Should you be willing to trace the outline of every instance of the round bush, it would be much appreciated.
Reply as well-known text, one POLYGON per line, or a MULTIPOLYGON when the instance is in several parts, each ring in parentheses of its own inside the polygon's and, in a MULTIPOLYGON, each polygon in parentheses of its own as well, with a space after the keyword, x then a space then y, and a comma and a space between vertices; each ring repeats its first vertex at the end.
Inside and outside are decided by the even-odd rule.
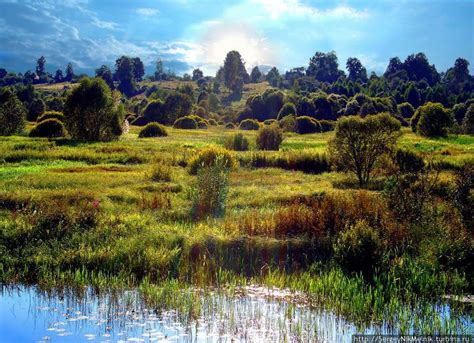
POLYGON ((334 246, 335 259, 343 266, 352 271, 358 271, 369 272, 376 264, 380 258, 382 250, 382 242, 378 232, 373 228, 364 220, 358 220, 355 224, 348 227, 345 231, 341 232, 334 246))
POLYGON ((258 121, 253 119, 245 119, 240 122, 239 129, 244 130, 258 130, 260 127, 260 125, 258 121))
POLYGON ((138 126, 144 126, 151 122, 146 117, 140 116, 142 117, 137 117, 137 118, 131 121, 130 122, 131 125, 138 126))
POLYGON ((288 102, 289 103, 285 103, 278 113, 278 120, 280 120, 289 115, 295 115, 297 114, 297 110, 295 104, 288 102))
POLYGON ((218 126, 218 124, 216 120, 212 118, 211 118, 207 120, 209 125, 214 126, 218 126))
POLYGON ((411 118, 415 112, 415 110, 411 104, 407 102, 405 102, 403 103, 398 105, 398 110, 400 114, 403 118, 411 118))
POLYGON ((41 99, 35 98, 31 103, 29 107, 27 118, 30 121, 36 121, 38 117, 39 116, 43 114, 46 108, 44 101, 41 99))
POLYGON ((263 150, 279 150, 279 147, 283 140, 283 133, 279 126, 275 124, 271 125, 265 126, 259 129, 256 140, 256 144, 258 149, 263 150))
POLYGON ((474 104, 471 104, 468 109, 462 122, 462 127, 463 131, 465 134, 474 135, 474 104))
POLYGON ((238 133, 234 135, 226 138, 225 142, 224 140, 224 145, 226 149, 237 151, 247 151, 249 147, 249 142, 247 138, 241 133, 238 133))
POLYGON ((320 120, 319 122, 321 126, 321 131, 324 132, 332 131, 335 129, 336 121, 326 120, 320 120))
POLYGON ((148 124, 144 127, 141 130, 138 137, 140 138, 155 137, 163 137, 168 135, 166 128, 162 125, 156 122, 153 122, 148 124))
POLYGON ((56 119, 62 122, 64 122, 64 116, 61 112, 51 111, 46 111, 48 112, 44 112, 44 114, 39 117, 38 117, 37 121, 38 123, 48 119, 56 119))
POLYGON ((162 124, 166 122, 164 107, 163 101, 159 100, 151 100, 146 106, 143 111, 143 113, 144 117, 151 121, 156 122, 162 123, 162 124))
POLYGON ((30 132, 29 137, 46 137, 50 138, 63 137, 67 134, 63 123, 57 119, 47 119, 38 123, 30 132))
POLYGON ((198 124, 194 118, 190 116, 187 116, 179 118, 175 121, 173 126, 176 128, 183 129, 196 129, 198 128, 198 124))
POLYGON ((226 123, 224 127, 227 129, 235 129, 236 127, 234 123, 230 122, 226 123))
POLYGON ((224 164, 230 168, 234 168, 238 165, 231 153, 227 150, 221 147, 215 146, 210 146, 200 151, 189 163, 189 173, 192 175, 197 175, 198 169, 204 166, 210 166, 214 165, 219 157, 224 164))
POLYGON ((296 132, 297 125, 296 120, 296 116, 292 115, 288 115, 279 121, 279 125, 285 133, 286 132, 296 132))
POLYGON ((452 114, 450 110, 445 108, 442 104, 438 103, 430 103, 430 102, 420 107, 415 111, 415 116, 418 114, 419 119, 416 125, 416 132, 424 136, 431 137, 446 136, 448 132, 448 129, 452 127, 454 123, 454 119, 452 114))
POLYGON ((269 126, 267 125, 271 125, 277 123, 277 120, 273 119, 268 119, 264 121, 263 124, 269 126))
POLYGON ((303 116, 301 117, 297 117, 296 120, 296 132, 303 134, 313 133, 320 132, 322 131, 320 123, 315 119, 311 117, 307 116, 303 116))
POLYGON ((14 93, 8 88, 0 89, 0 135, 5 136, 14 134, 22 131, 25 125, 25 110, 23 105, 14 93))

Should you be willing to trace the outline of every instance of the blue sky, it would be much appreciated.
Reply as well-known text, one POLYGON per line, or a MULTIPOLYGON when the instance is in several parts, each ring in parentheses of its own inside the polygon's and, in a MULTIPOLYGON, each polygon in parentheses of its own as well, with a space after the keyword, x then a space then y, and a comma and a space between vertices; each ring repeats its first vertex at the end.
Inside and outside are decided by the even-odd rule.
POLYGON ((275 65, 282 71, 298 66, 306 66, 310 57, 317 51, 335 50, 339 58, 340 69, 344 67, 347 57, 358 57, 369 71, 383 72, 390 57, 398 56, 403 60, 409 54, 421 51, 426 53, 431 63, 435 64, 440 72, 452 66, 457 57, 465 57, 471 62, 470 71, 474 72, 474 1, 439 0, 433 1, 316 1, 294 0, 138 0, 132 1, 104 0, 0 0, 0 67, 17 72, 35 68, 35 61, 41 54, 47 58, 47 70, 54 72, 58 67, 64 69, 68 61, 73 63, 76 72, 91 72, 103 63, 113 67, 115 59, 121 55, 138 56, 144 61, 147 72, 151 72, 157 58, 161 58, 167 67, 181 74, 199 66, 206 74, 213 75, 228 51, 234 49, 240 51, 248 69, 257 64, 275 65))

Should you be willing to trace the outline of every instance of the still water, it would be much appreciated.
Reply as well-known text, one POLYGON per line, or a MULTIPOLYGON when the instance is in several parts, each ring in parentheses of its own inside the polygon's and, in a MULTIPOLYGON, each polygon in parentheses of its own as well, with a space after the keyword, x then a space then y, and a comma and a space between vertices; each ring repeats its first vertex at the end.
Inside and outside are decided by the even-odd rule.
MULTIPOLYGON (((362 329, 328 311, 322 311, 292 300, 293 294, 280 290, 270 290, 258 287, 249 287, 239 296, 229 296, 219 292, 211 292, 202 297, 200 315, 195 318, 184 316, 176 310, 159 311, 147 307, 140 299, 138 292, 134 291, 121 292, 120 295, 103 294, 99 296, 91 291, 87 291, 79 297, 72 292, 50 293, 40 292, 36 288, 19 286, 3 288, 0 293, 0 342, 10 343, 31 342, 350 342, 353 333, 396 333, 396 328, 380 325, 362 329)), ((472 320, 466 316, 464 326, 472 330, 472 320)), ((449 316, 449 308, 444 308, 445 316, 449 316)))

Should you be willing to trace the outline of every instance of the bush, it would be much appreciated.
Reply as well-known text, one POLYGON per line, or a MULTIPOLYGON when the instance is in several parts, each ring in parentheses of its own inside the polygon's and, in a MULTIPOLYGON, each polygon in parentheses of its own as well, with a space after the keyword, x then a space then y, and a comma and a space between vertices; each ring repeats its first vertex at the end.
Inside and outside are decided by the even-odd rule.
POLYGON ((266 125, 271 125, 279 122, 275 119, 267 119, 263 121, 263 124, 266 125))
POLYGON ((423 158, 415 152, 410 150, 398 149, 395 154, 394 160, 397 165, 400 172, 403 173, 415 173, 420 171, 424 169, 425 164, 423 158))
POLYGON ((159 100, 151 100, 147 105, 143 111, 143 114, 146 119, 152 122, 157 122, 162 124, 166 124, 166 119, 164 111, 164 106, 163 101, 159 100))
POLYGON ((260 126, 259 122, 253 119, 246 119, 242 121, 241 120, 239 127, 239 129, 244 130, 257 130, 261 127, 260 126))
POLYGON ((47 138, 63 137, 66 135, 66 131, 62 122, 57 119, 46 119, 46 120, 39 122, 30 132, 29 136, 32 137, 49 137, 47 138))
POLYGON ((415 112, 415 110, 411 104, 407 102, 405 102, 403 103, 398 105, 398 110, 400 114, 403 118, 408 118, 406 119, 412 118, 415 112))
POLYGON ((150 121, 146 118, 142 116, 141 117, 137 117, 136 119, 130 121, 130 124, 136 126, 144 126, 150 123, 150 121))
POLYGON ((236 127, 237 126, 233 123, 231 122, 227 122, 229 123, 226 123, 224 127, 227 129, 235 129, 236 127))
POLYGON ((146 126, 141 129, 138 137, 140 138, 157 137, 163 137, 168 135, 166 128, 162 125, 158 123, 154 122, 147 124, 146 126))
POLYGON ((51 111, 46 111, 48 112, 44 112, 37 120, 38 123, 48 119, 56 119, 64 123, 64 116, 61 112, 51 111))
POLYGON ((378 232, 374 229, 364 220, 358 220, 355 224, 350 226, 340 233, 338 238, 334 246, 335 259, 343 266, 352 271, 370 272, 380 259, 382 251, 382 242, 378 232))
POLYGON ((103 79, 99 78, 90 79, 86 77, 82 79, 78 87, 75 87, 68 96, 66 100, 64 112, 66 128, 73 139, 92 141, 107 141, 114 140, 122 134, 122 126, 124 114, 123 105, 120 104, 119 93, 112 93, 110 89, 103 79))
POLYGON ((198 124, 194 118, 190 116, 187 116, 179 118, 175 121, 173 126, 176 128, 183 129, 196 129, 198 128, 198 124))
POLYGON ((278 113, 278 115, 277 119, 280 120, 289 115, 297 115, 297 110, 295 104, 288 102, 289 103, 285 103, 278 113))
POLYGON ((22 131, 25 125, 25 109, 22 103, 10 89, 6 88, 0 90, 0 135, 4 136, 11 135, 18 132, 22 131))
POLYGON ((39 116, 43 114, 46 108, 44 101, 41 99, 35 98, 30 104, 27 117, 29 121, 36 121, 38 117, 39 116))
POLYGON ((416 111, 414 117, 420 118, 416 124, 416 132, 421 135, 429 137, 446 136, 449 128, 453 126, 454 122, 452 114, 450 110, 445 108, 442 104, 438 103, 431 103, 431 102, 419 107, 416 111))
POLYGON ((258 149, 263 150, 278 150, 283 140, 283 133, 279 126, 275 124, 271 125, 265 126, 259 129, 256 140, 256 145, 258 149))
POLYGON ((212 118, 211 118, 207 120, 208 124, 212 126, 218 126, 218 124, 216 120, 212 118))
POLYGON ((148 176, 152 181, 161 182, 170 182, 172 179, 172 171, 170 166, 165 164, 161 162, 160 162, 152 166, 149 176, 148 174, 148 176))
POLYGON ((193 217, 196 219, 204 218, 209 216, 214 217, 222 217, 224 214, 226 197, 227 199, 229 181, 228 178, 230 168, 229 164, 224 155, 219 155, 214 159, 213 164, 205 165, 197 171, 197 184, 191 194, 193 203, 192 210, 193 217))
POLYGON ((307 116, 296 117, 296 132, 303 134, 313 133, 320 132, 322 131, 320 123, 315 119, 311 117, 307 116))
POLYGON ((227 165, 231 169, 236 167, 236 162, 231 153, 227 150, 223 148, 215 146, 210 146, 200 151, 189 163, 189 173, 192 175, 197 175, 198 169, 202 167, 214 165, 218 159, 227 165))
POLYGON ((462 129, 465 134, 467 134, 474 135, 474 104, 471 104, 468 109, 462 122, 462 129))
POLYGON ((227 137, 225 141, 224 142, 224 147, 229 150, 240 151, 247 151, 249 147, 249 142, 247 138, 241 133, 237 133, 237 134, 227 137))
POLYGON ((336 121, 324 120, 320 120, 319 122, 321 126, 321 132, 325 132, 332 131, 334 130, 336 125, 336 121))
POLYGON ((286 132, 296 132, 297 124, 296 120, 296 116, 292 115, 288 115, 279 121, 279 124, 283 131, 286 132))

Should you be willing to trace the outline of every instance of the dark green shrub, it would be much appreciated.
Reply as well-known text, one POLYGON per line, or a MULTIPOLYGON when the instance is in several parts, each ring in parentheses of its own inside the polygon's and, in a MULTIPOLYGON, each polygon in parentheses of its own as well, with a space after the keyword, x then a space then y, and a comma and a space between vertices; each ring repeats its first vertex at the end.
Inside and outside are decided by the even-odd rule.
POLYGON ((452 127, 454 123, 454 119, 450 110, 445 108, 442 104, 438 103, 433 103, 429 102, 422 106, 417 109, 411 123, 413 129, 413 119, 414 118, 418 118, 418 122, 416 124, 416 132, 421 135, 429 137, 446 136, 448 132, 448 129, 452 127))
POLYGON ((415 173, 423 170, 425 164, 423 158, 415 152, 410 150, 398 149, 395 153, 395 157, 394 159, 401 173, 415 173))
POLYGON ((332 131, 334 130, 336 125, 336 121, 324 120, 320 120, 319 122, 321 126, 321 131, 324 132, 332 131))
POLYGON ((296 116, 292 115, 288 115, 279 121, 279 125, 285 133, 286 132, 296 132, 297 127, 296 116))
POLYGON ((151 122, 157 122, 163 124, 167 123, 166 122, 166 117, 164 111, 164 106, 163 101, 159 100, 151 100, 147 105, 143 111, 143 116, 148 120, 151 122))
POLYGON ((141 129, 138 137, 140 138, 155 137, 163 137, 168 135, 166 128, 162 125, 158 123, 154 122, 147 124, 146 126, 141 129))
POLYGON ((50 138, 63 137, 66 135, 66 131, 62 122, 57 119, 47 119, 38 123, 30 132, 29 137, 46 137, 50 138))
POLYGON ((30 121, 36 121, 38 117, 39 116, 43 114, 46 108, 45 104, 43 100, 38 98, 35 98, 31 103, 29 107, 27 118, 30 121))
POLYGON ((257 130, 261 127, 260 126, 259 122, 253 119, 245 119, 240 122, 239 129, 244 130, 257 130))
POLYGON ((225 141, 224 142, 224 147, 229 150, 240 151, 247 151, 249 147, 249 142, 247 138, 241 133, 237 133, 237 134, 227 137, 225 141))
POLYGON ((466 113, 462 122, 462 129, 465 134, 467 134, 474 135, 474 104, 471 104, 468 109, 466 113))
POLYGON ((227 150, 223 148, 215 146, 210 146, 200 151, 195 157, 191 159, 188 165, 189 167, 189 173, 192 175, 196 175, 199 168, 206 166, 210 166, 215 164, 217 160, 221 160, 231 169, 236 168, 237 164, 234 158, 231 153, 227 150))
POLYGON ((159 162, 152 166, 152 167, 148 176, 148 178, 152 180, 152 181, 161 182, 170 182, 172 179, 172 170, 170 166, 161 162, 159 162))
POLYGON ((142 116, 141 117, 137 117, 137 118, 131 121, 130 122, 131 125, 138 126, 144 126, 150 123, 150 121, 146 118, 142 116))
POLYGON ((263 150, 278 150, 283 140, 283 132, 277 124, 272 124, 274 125, 264 126, 259 129, 256 140, 256 145, 258 149, 263 150))
POLYGON ((214 126, 218 126, 218 124, 216 120, 212 118, 211 118, 207 120, 208 124, 209 125, 214 126))
POLYGON ((14 134, 22 131, 25 125, 25 108, 21 102, 12 91, 8 88, 0 89, 0 135, 5 136, 14 134))
POLYGON ((235 129, 236 127, 237 126, 233 123, 231 122, 227 122, 229 123, 226 123, 224 127, 227 129, 235 129))
POLYGON ((411 104, 407 102, 405 102, 400 104, 397 106, 400 114, 403 118, 408 118, 406 119, 412 118, 415 112, 415 110, 411 104))
POLYGON ((297 114, 297 110, 295 104, 288 102, 289 103, 285 103, 283 106, 279 111, 277 119, 280 120, 289 115, 293 115, 296 116, 297 114))
POLYGON ((65 121, 66 128, 73 139, 92 141, 108 141, 116 139, 122 134, 122 128, 124 113, 123 105, 120 104, 119 94, 113 93, 103 79, 99 78, 83 78, 78 86, 72 89, 66 100, 64 111, 65 121))
POLYGON ((320 132, 322 131, 320 123, 315 119, 311 117, 307 116, 296 117, 296 132, 303 134, 313 133, 320 132))
POLYGON ((264 120, 263 124, 266 125, 271 125, 279 122, 275 119, 267 119, 265 120, 264 120))
POLYGON ((38 117, 37 121, 38 123, 48 119, 56 119, 64 123, 64 116, 61 112, 51 111, 47 111, 46 113, 45 111, 42 115, 38 117))
POLYGON ((176 128, 183 129, 196 129, 198 128, 198 124, 194 118, 190 116, 187 116, 179 118, 175 121, 173 126, 176 128))
POLYGON ((380 259, 382 251, 382 241, 378 232, 378 231, 373 228, 364 220, 358 220, 355 224, 348 227, 340 233, 338 238, 334 246, 334 252, 336 260, 343 266, 349 270, 354 271, 371 272, 380 259))

